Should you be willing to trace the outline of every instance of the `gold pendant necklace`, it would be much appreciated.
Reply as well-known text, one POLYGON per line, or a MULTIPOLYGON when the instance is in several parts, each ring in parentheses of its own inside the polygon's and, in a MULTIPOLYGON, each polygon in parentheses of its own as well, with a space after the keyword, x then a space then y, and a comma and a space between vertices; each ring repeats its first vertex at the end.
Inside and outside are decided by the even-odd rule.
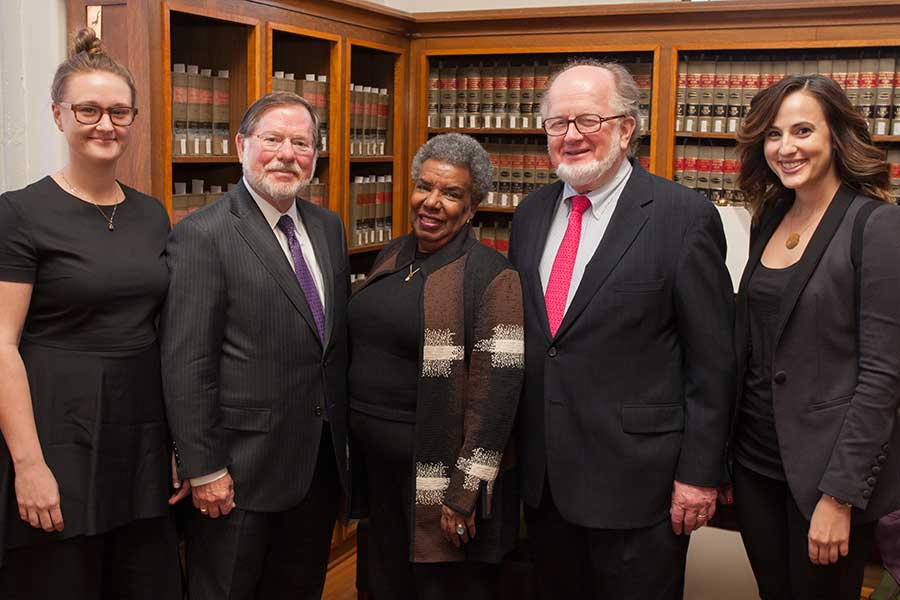
POLYGON ((816 220, 816 213, 814 211, 801 231, 790 231, 785 241, 785 247, 789 250, 793 250, 799 245, 801 236, 805 233, 812 223, 812 222, 816 220))
POLYGON ((62 171, 60 171, 59 174, 69 188, 70 193, 79 198, 85 199, 97 209, 107 223, 109 232, 115 231, 114 220, 118 206, 121 202, 121 200, 117 202, 113 206, 113 210, 111 216, 107 216, 105 212, 99 205, 88 198, 84 198, 79 189, 71 184, 62 171))

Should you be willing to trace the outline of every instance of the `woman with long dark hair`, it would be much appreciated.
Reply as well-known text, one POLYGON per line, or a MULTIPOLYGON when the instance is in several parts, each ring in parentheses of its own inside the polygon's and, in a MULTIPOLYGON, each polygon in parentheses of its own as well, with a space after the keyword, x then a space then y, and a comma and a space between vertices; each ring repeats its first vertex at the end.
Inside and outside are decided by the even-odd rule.
POLYGON ((736 328, 739 386, 731 449, 734 474, 734 497, 744 542, 763 599, 858 599, 864 566, 877 518, 900 506, 900 421, 897 417, 900 383, 900 212, 890 201, 888 167, 882 151, 872 145, 866 124, 834 81, 821 75, 789 76, 755 96, 739 136, 742 160, 740 181, 753 213, 750 257, 739 289, 736 328))

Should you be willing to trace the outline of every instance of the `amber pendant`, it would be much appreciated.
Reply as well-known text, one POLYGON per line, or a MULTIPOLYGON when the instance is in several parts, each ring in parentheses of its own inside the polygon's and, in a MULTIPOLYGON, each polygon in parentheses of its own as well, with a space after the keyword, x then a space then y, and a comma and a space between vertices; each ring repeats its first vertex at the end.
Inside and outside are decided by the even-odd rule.
POLYGON ((111 222, 109 222, 108 225, 108 230, 110 231, 114 231, 114 224, 111 222))
POLYGON ((795 232, 796 233, 790 233, 788 237, 785 242, 785 245, 787 249, 791 250, 798 246, 800 239, 800 234, 795 232))

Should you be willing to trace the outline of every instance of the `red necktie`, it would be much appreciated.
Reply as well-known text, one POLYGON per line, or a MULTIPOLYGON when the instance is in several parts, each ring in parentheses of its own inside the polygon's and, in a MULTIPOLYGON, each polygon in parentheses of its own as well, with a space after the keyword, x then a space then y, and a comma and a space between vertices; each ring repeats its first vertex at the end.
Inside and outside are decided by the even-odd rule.
POLYGON ((583 213, 590 207, 590 201, 586 196, 578 195, 571 198, 571 211, 569 216, 567 228, 554 260, 545 294, 545 301, 551 334, 555 336, 564 316, 574 266, 580 241, 583 213))

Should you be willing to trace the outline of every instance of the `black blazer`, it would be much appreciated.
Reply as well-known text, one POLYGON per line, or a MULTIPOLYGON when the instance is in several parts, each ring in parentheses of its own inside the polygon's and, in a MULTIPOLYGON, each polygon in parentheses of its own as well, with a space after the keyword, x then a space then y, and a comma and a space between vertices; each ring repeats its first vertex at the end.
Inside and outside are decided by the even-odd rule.
MULTIPOLYGON (((809 519, 822 493, 853 503, 855 522, 871 521, 900 506, 900 427, 896 418, 900 396, 900 208, 884 203, 872 212, 864 229, 860 289, 859 316, 855 305, 855 270, 851 260, 851 240, 854 219, 860 207, 870 199, 842 187, 828 208, 802 256, 782 298, 773 355, 773 404, 776 429, 787 482, 802 513, 809 519)), ((751 250, 738 295, 735 342, 739 371, 736 413, 739 408, 750 349, 747 287, 769 240, 790 206, 790 202, 783 202, 765 211, 751 234, 751 250)))
POLYGON ((236 507, 256 511, 279 511, 295 506, 305 497, 315 470, 326 402, 341 481, 347 487, 346 401, 348 265, 343 225, 335 214, 300 199, 296 205, 312 241, 325 284, 326 340, 324 350, 297 278, 258 206, 241 181, 237 190, 226 194, 214 204, 188 216, 173 229, 167 249, 171 280, 161 324, 161 338, 164 390, 168 416, 179 459, 179 475, 184 478, 198 477, 227 467, 234 480, 236 507))
POLYGON ((668 517, 673 481, 713 487, 720 483, 734 387, 733 322, 733 293, 725 262, 725 239, 719 215, 711 202, 691 190, 650 174, 633 161, 633 169, 603 239, 588 264, 579 287, 555 337, 550 335, 539 271, 540 259, 563 183, 552 184, 535 191, 518 207, 513 221, 510 256, 522 279, 525 312, 526 374, 519 418, 524 500, 533 507, 540 502, 546 472, 559 511, 570 522, 586 527, 623 529, 649 526, 668 517))

